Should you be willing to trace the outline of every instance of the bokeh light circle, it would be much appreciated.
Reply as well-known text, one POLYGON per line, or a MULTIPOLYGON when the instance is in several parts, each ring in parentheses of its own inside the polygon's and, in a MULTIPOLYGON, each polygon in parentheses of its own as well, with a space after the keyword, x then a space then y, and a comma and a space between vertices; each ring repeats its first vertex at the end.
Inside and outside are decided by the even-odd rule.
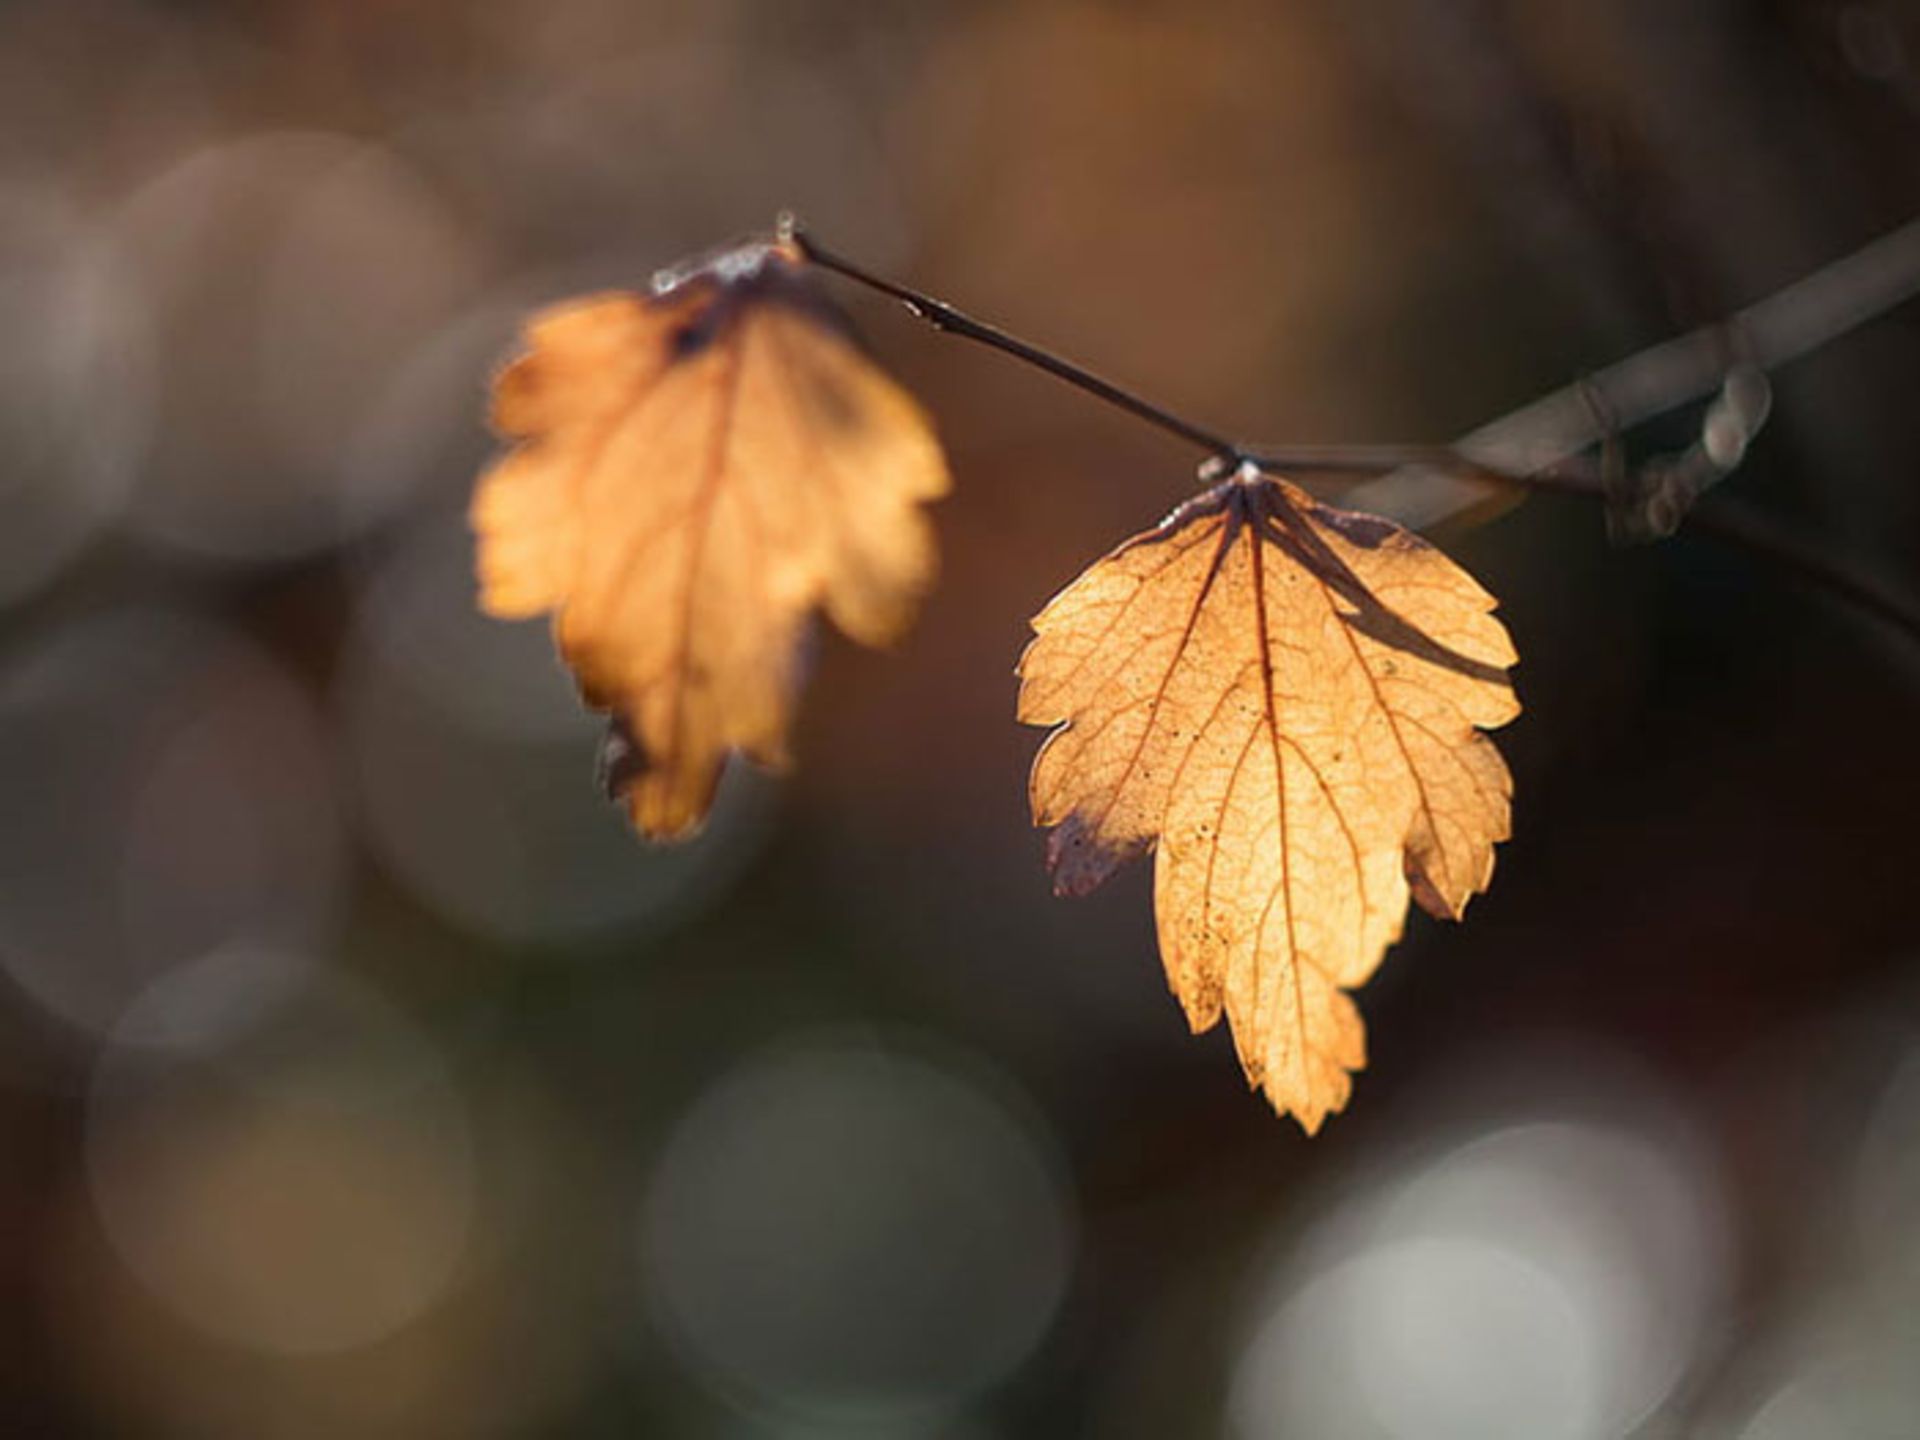
POLYGON ((249 943, 298 957, 321 952, 338 924, 345 860, 330 742, 305 690, 268 651, 209 617, 164 605, 104 611, 70 622, 0 669, 0 788, 8 797, 0 818, 0 966, 18 987, 66 1024, 97 1034, 107 1030, 151 979, 208 951, 249 943))
POLYGON ((50 582, 122 506, 151 422, 152 388, 149 343, 141 298, 93 223, 52 196, 35 191, 0 189, 0 333, 8 338, 0 350, 0 443, 7 458, 0 479, 0 605, 15 601, 50 582))
POLYGON ((432 1044, 373 992, 332 972, 315 972, 298 997, 242 1025, 192 1023, 231 994, 235 967, 276 964, 271 954, 228 951, 163 978, 135 1003, 98 1064, 88 1112, 88 1173, 97 1216, 117 1255, 154 1295, 181 1317, 236 1347, 290 1355, 323 1354, 375 1342, 395 1332, 438 1300, 457 1272, 475 1205, 474 1161, 465 1104, 432 1044))
POLYGON ((748 1060, 704 1093, 679 1124, 654 1173, 642 1227, 643 1274, 656 1323, 692 1369, 741 1406, 837 1426, 905 1420, 962 1404, 1009 1374, 1041 1342, 1064 1295, 1076 1245, 1072 1201, 1047 1139, 990 1084, 902 1038, 880 1042, 833 1031, 790 1041, 748 1060))
POLYGON ((1920 1043, 1910 1042, 1875 1104, 1859 1148, 1852 1178, 1853 1210, 1861 1251, 1880 1257, 1883 1264, 1905 1285, 1920 1285, 1920 1043))
POLYGON ((1246 1440, 1325 1434, 1488 1440, 1598 1440, 1628 1432, 1674 1390, 1718 1319, 1727 1283, 1725 1216, 1711 1168, 1676 1130, 1569 1114, 1500 1122, 1483 1116, 1476 1132, 1358 1198, 1280 1266, 1235 1367, 1230 1406, 1234 1433, 1246 1440))
POLYGON ((367 573, 340 694, 364 830, 385 867, 426 904, 468 928, 511 943, 552 942, 641 934, 680 918, 720 893, 756 851, 766 828, 768 783, 739 764, 732 766, 708 823, 696 838, 676 846, 644 846, 595 784, 594 759, 605 720, 582 709, 540 623, 502 624, 476 610, 471 540, 459 518, 436 512, 367 573))
POLYGON ((123 204, 113 223, 113 253, 139 280, 167 366, 158 379, 155 424, 127 521, 142 537, 200 558, 273 562, 337 544, 393 513, 410 495, 378 489, 367 476, 342 484, 343 466, 358 428, 383 397, 403 360, 474 300, 483 264, 469 237, 422 177, 386 148, 332 133, 287 131, 256 134, 203 147, 149 180, 123 204))
POLYGON ((1269 1393, 1255 1397, 1243 1379, 1235 1395, 1236 1434, 1264 1439, 1295 1434, 1364 1434, 1437 1440, 1569 1440, 1592 1433, 1596 1381, 1581 1316, 1554 1277, 1511 1249, 1473 1239, 1428 1237, 1383 1244, 1346 1259, 1314 1279, 1256 1341, 1241 1367, 1274 1372, 1269 1393), (1346 1389, 1345 1405, 1324 1393, 1337 1383, 1346 1389), (1485 1363, 1491 1354, 1503 1358, 1499 1368, 1485 1363), (1310 1417, 1327 1429, 1304 1427, 1310 1417))

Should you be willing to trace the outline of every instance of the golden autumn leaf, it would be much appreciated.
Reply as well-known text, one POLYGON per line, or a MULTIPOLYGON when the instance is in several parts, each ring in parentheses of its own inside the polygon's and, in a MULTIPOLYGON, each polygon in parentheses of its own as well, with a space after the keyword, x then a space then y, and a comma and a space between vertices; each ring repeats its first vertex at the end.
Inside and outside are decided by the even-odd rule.
POLYGON ((1517 658, 1489 594, 1439 551, 1389 521, 1321 505, 1295 486, 1244 469, 1094 564, 1041 611, 1020 667, 1019 719, 1054 728, 1035 759, 1029 788, 1035 824, 1052 827, 1048 856, 1058 893, 1083 894, 1142 848, 1154 848, 1156 929, 1169 982, 1196 1033, 1227 1017, 1246 1076, 1311 1133, 1349 1097, 1349 1073, 1365 1065, 1364 1028, 1348 991, 1366 980, 1402 929, 1410 892, 1429 912, 1454 919, 1491 877, 1494 843, 1509 835, 1511 778, 1484 729, 1502 725, 1519 712, 1505 669, 1517 658))
POLYGON ((947 469, 925 414, 862 350, 789 241, 750 242, 656 278, 652 294, 605 293, 538 312, 526 328, 526 349, 494 381, 492 425, 515 445, 480 476, 472 505, 483 610, 506 619, 552 612, 558 644, 588 704, 613 713, 602 772, 639 830, 656 839, 685 835, 705 818, 728 753, 737 750, 766 766, 784 765, 803 631, 818 608, 854 640, 879 646, 904 631, 936 569, 935 541, 921 505, 949 489, 947 469))

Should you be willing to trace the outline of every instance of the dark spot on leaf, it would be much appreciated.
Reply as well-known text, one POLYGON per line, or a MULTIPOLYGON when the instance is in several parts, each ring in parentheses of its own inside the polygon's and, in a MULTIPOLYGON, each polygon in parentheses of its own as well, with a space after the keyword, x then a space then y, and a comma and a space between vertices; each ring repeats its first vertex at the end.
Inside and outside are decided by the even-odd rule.
POLYGON ((669 354, 676 363, 690 358, 710 346, 722 331, 724 319, 721 306, 715 305, 705 309, 691 321, 675 330, 669 340, 669 354))
POLYGON ((843 434, 857 431, 865 427, 866 417, 856 400, 832 377, 813 369, 801 369, 796 377, 814 413, 824 425, 843 434))
POLYGON ((1073 897, 1084 895, 1096 888, 1123 862, 1142 847, 1118 850, 1103 845, 1088 832, 1078 814, 1069 817, 1049 833, 1047 861, 1056 896, 1073 897))

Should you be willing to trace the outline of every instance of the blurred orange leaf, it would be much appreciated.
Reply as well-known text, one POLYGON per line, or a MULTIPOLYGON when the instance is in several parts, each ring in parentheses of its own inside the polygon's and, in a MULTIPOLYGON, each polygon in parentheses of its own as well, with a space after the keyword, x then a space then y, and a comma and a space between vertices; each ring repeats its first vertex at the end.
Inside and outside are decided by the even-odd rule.
POLYGON ((557 642, 589 705, 613 712, 603 772, 640 831, 656 839, 684 836, 705 818, 727 755, 735 749, 768 766, 783 766, 803 629, 819 607, 851 638, 878 646, 904 631, 936 569, 935 541, 921 504, 947 491, 949 474, 921 408, 870 361, 790 243, 754 242, 659 278, 650 296, 609 292, 539 312, 527 326, 527 348, 494 382, 493 427, 516 445, 482 474, 472 504, 483 609, 504 618, 554 612, 557 642))
POLYGON ((1054 728, 1033 764, 1030 794, 1035 824, 1052 827, 1048 857, 1059 893, 1084 894, 1140 849, 1155 848, 1155 902, 1160 948, 1171 986, 1197 1033, 1226 1013, 1247 1078, 1310 1133, 1348 1100, 1351 1073, 1365 1065, 1364 1029, 1348 990, 1365 982, 1403 926, 1409 893, 1433 914, 1454 918, 1491 877, 1494 843, 1509 835, 1511 776, 1481 728, 1501 726, 1519 711, 1506 671, 1516 657, 1490 595, 1439 551, 1388 521, 1321 505, 1295 486, 1243 470, 1094 564, 1033 619, 1034 637, 1021 661, 1020 720, 1054 728))

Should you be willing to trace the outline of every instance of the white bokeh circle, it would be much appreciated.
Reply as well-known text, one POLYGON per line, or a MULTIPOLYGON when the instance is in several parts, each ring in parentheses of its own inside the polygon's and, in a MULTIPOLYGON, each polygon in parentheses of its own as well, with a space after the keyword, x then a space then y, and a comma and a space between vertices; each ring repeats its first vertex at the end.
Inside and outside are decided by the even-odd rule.
POLYGON ((741 1407, 824 1424, 902 1423, 956 1408, 1007 1376, 1036 1348, 1050 1326, 1072 1271, 1076 1230, 1071 1196, 1048 1139, 1021 1105, 1005 1103, 1000 1086, 904 1037, 873 1038, 828 1031, 783 1043, 749 1059, 710 1088, 682 1118, 653 1175, 642 1226, 643 1279, 656 1324, 692 1371, 741 1407))

